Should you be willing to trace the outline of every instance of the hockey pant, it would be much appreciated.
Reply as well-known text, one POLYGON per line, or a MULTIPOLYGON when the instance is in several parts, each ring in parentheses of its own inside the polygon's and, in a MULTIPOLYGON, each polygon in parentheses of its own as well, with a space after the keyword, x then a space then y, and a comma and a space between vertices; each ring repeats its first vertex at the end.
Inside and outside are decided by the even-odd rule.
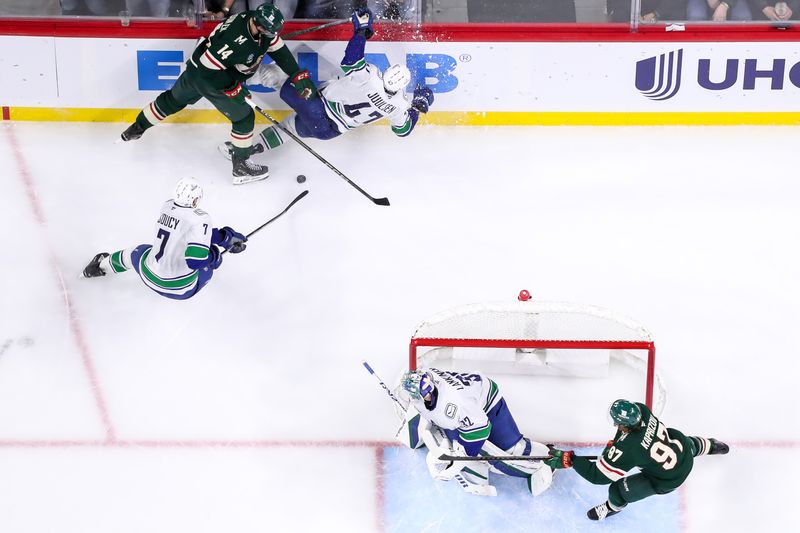
POLYGON ((206 98, 219 111, 231 121, 232 125, 230 140, 234 147, 249 155, 253 139, 255 116, 253 109, 246 103, 233 100, 220 91, 213 88, 197 74, 194 67, 188 65, 186 70, 181 74, 172 88, 162 93, 139 113, 136 122, 145 129, 162 122, 165 118, 182 110, 187 106, 196 103, 202 98, 206 98))
POLYGON ((214 271, 210 268, 197 270, 194 279, 189 279, 193 276, 186 276, 185 286, 181 287, 181 280, 163 280, 151 273, 143 262, 152 249, 152 245, 142 244, 134 248, 125 249, 112 253, 110 257, 111 273, 121 273, 133 268, 139 275, 145 285, 156 293, 167 298, 179 300, 189 299, 196 294, 211 280, 214 271))
MULTIPOLYGON (((295 111, 283 121, 282 125, 302 138, 314 138, 322 140, 329 140, 341 134, 331 119, 327 115, 325 111, 326 100, 321 96, 308 100, 301 98, 288 80, 282 85, 280 93, 281 99, 295 111)), ((263 130, 260 135, 260 140, 267 149, 273 149, 285 143, 285 133, 278 127, 274 125, 263 130)))
MULTIPOLYGON (((495 405, 487 414, 488 419, 492 426, 489 436, 482 446, 480 454, 485 455, 521 455, 546 456, 550 453, 545 445, 525 438, 520 431, 503 397, 495 405)), ((548 487, 552 479, 552 470, 540 461, 491 461, 489 465, 493 471, 509 476, 527 479, 528 487, 534 495, 538 495, 548 487)), ((458 430, 444 430, 451 442, 458 439, 458 430)))
MULTIPOLYGON (((653 495, 667 494, 678 488, 687 478, 691 469, 691 465, 685 476, 672 480, 661 480, 651 477, 644 473, 639 473, 624 477, 612 483, 609 487, 609 495, 608 500, 616 510, 620 509, 626 505, 643 499, 653 495)), ((693 455, 688 455, 685 460, 693 462, 693 455)))

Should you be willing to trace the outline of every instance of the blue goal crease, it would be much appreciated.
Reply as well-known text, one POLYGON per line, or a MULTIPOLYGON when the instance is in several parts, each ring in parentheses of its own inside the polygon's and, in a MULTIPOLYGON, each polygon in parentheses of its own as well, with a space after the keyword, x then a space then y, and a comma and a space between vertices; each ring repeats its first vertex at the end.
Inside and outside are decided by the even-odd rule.
MULTIPOLYGON (((490 473, 490 483, 496 486, 498 495, 494 497, 481 497, 464 492, 457 483, 437 481, 430 478, 425 461, 427 449, 413 450, 402 447, 385 447, 383 454, 384 516, 385 530, 389 533, 401 533, 416 531, 474 533, 489 531, 510 531, 530 528, 542 533, 614 531, 619 532, 641 532, 643 524, 647 524, 647 531, 655 533, 673 533, 681 531, 680 516, 680 501, 677 491, 667 495, 654 496, 628 506, 623 512, 600 523, 590 521, 586 516, 588 509, 606 500, 608 486, 592 485, 570 470, 556 472, 552 486, 543 494, 534 498, 529 494, 525 480, 490 473)), ((597 453, 597 449, 576 448, 577 453, 597 453)))

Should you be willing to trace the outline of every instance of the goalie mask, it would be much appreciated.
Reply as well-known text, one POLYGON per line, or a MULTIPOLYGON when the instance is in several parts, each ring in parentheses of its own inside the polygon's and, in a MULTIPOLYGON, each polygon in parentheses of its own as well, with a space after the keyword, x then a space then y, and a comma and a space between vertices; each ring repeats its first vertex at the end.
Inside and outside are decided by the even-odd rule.
POLYGON ((627 400, 620 399, 613 402, 609 409, 609 414, 614 425, 630 428, 634 428, 639 426, 642 420, 642 412, 638 405, 627 400))
POLYGON ((283 27, 284 22, 284 18, 282 13, 270 3, 264 3, 253 11, 253 18, 256 25, 261 33, 270 37, 274 37, 280 32, 283 27))
POLYGON ((182 178, 176 185, 173 197, 174 203, 182 207, 196 208, 203 195, 203 189, 199 182, 193 178, 189 177, 187 178, 182 178))
POLYGON ((433 394, 436 389, 433 380, 433 376, 429 372, 419 371, 407 371, 402 378, 402 386, 412 399, 417 400, 423 399, 430 394, 433 394))

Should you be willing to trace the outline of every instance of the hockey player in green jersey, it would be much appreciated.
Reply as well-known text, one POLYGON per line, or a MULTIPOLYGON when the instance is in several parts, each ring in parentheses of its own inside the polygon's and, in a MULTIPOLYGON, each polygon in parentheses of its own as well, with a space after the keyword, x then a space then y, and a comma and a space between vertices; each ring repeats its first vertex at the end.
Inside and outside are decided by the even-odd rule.
POLYGON ((307 70, 301 70, 294 57, 278 34, 283 27, 284 17, 271 3, 266 3, 251 11, 246 11, 230 17, 219 24, 207 38, 202 38, 187 62, 186 68, 171 89, 162 93, 139 113, 135 121, 120 136, 125 141, 139 139, 147 129, 203 98, 208 100, 232 122, 231 140, 233 184, 241 184, 268 178, 268 167, 256 164, 248 159, 253 154, 254 112, 246 100, 250 95, 244 84, 257 70, 267 53, 290 78, 291 83, 302 99, 316 98, 316 90, 307 70))
POLYGON ((594 484, 610 484, 608 500, 588 511, 587 516, 592 520, 600 520, 618 513, 629 503, 635 502, 656 494, 666 494, 676 489, 685 481, 692 469, 694 457, 707 454, 727 454, 730 448, 724 443, 712 438, 688 437, 678 430, 666 427, 644 404, 621 399, 612 404, 609 411, 617 430, 613 440, 608 443, 601 456, 595 461, 575 455, 572 451, 563 451, 551 447, 549 459, 543 461, 553 468, 573 468, 580 476, 594 484), (626 472, 636 467, 641 471, 625 477, 626 472))

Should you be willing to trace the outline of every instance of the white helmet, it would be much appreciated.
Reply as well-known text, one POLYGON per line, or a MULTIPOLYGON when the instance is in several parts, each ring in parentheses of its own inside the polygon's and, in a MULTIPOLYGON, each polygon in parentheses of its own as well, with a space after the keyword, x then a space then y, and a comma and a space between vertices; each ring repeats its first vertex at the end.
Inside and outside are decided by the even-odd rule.
POLYGON ((403 89, 411 82, 411 74, 408 68, 401 64, 395 64, 386 69, 383 74, 383 81, 384 87, 387 93, 394 94, 403 89))
POLYGON ((195 208, 203 195, 203 189, 199 182, 193 178, 190 177, 186 178, 182 178, 176 185, 174 195, 174 201, 178 206, 195 208))

